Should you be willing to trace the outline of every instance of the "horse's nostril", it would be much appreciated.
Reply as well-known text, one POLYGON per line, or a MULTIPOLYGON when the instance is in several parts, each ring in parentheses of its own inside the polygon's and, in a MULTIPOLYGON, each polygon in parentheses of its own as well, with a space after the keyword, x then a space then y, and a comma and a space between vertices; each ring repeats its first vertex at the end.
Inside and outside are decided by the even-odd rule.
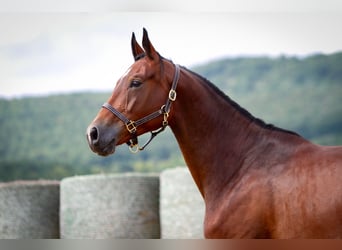
POLYGON ((94 128, 91 128, 89 135, 92 142, 92 143, 96 143, 97 142, 99 137, 98 133, 98 129, 96 127, 92 127, 94 128))

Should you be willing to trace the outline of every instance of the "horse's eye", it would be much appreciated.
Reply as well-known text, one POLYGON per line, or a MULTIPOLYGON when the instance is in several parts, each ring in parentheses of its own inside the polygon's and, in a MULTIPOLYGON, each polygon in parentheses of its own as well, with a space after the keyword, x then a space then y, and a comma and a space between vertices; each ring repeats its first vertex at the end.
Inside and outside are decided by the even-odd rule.
POLYGON ((142 82, 138 80, 132 80, 130 86, 131 87, 136 88, 140 86, 141 86, 142 82))

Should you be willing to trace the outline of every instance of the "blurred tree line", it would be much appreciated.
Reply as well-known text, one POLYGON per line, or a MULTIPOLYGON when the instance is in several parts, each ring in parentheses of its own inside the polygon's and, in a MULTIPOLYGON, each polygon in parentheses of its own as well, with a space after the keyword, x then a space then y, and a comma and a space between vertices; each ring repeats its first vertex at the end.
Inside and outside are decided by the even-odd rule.
MULTIPOLYGON (((0 98, 0 181, 7 181, 17 179, 60 179, 67 176, 74 175, 114 172, 158 172, 164 169, 181 165, 185 165, 176 141, 169 129, 156 138, 145 151, 135 155, 131 155, 125 146, 118 147, 115 155, 107 157, 101 157, 90 151, 86 142, 85 129, 98 112, 102 103, 108 99, 111 93, 80 93, 76 94, 6 100, 0 98)), ((250 111, 253 115, 277 126, 295 131, 316 143, 336 145, 342 144, 342 52, 329 55, 313 55, 305 58, 289 57, 270 58, 266 57, 246 58, 230 58, 219 60, 195 67, 191 69, 207 78, 243 107, 250 111)))

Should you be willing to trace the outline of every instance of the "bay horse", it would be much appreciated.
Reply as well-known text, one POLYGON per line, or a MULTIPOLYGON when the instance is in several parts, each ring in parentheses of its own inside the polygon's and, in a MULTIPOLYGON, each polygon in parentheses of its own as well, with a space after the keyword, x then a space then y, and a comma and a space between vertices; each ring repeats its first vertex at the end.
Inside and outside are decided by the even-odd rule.
POLYGON ((132 51, 135 62, 118 81, 111 96, 101 109, 87 129, 87 139, 91 150, 102 156, 113 154, 117 145, 128 143, 131 149, 142 150, 147 146, 138 146, 138 136, 151 131, 151 140, 168 125, 176 138, 190 172, 205 202, 204 234, 206 238, 342 238, 342 147, 334 146, 321 146, 312 143, 295 133, 267 124, 253 116, 223 93, 209 81, 199 75, 164 58, 156 51, 144 28, 142 48, 137 42, 133 32, 131 41, 132 51))

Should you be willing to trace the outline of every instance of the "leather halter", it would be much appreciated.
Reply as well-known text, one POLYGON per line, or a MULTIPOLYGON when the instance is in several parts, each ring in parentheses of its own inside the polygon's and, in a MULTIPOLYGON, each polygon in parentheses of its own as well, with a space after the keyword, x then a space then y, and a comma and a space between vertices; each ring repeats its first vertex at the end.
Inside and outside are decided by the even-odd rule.
POLYGON ((124 123, 128 132, 130 133, 131 139, 127 143, 131 152, 134 153, 145 149, 145 148, 152 140, 156 136, 161 132, 165 130, 168 125, 168 118, 172 102, 176 100, 177 95, 176 90, 180 74, 180 66, 175 64, 175 72, 171 88, 169 92, 168 98, 165 104, 158 110, 138 120, 134 121, 130 120, 124 115, 108 103, 103 103, 102 107, 108 110, 112 113, 124 123), (151 135, 149 140, 141 147, 139 147, 138 140, 137 131, 137 127, 160 116, 163 115, 163 119, 162 126, 158 130, 154 131, 150 131, 151 135))

